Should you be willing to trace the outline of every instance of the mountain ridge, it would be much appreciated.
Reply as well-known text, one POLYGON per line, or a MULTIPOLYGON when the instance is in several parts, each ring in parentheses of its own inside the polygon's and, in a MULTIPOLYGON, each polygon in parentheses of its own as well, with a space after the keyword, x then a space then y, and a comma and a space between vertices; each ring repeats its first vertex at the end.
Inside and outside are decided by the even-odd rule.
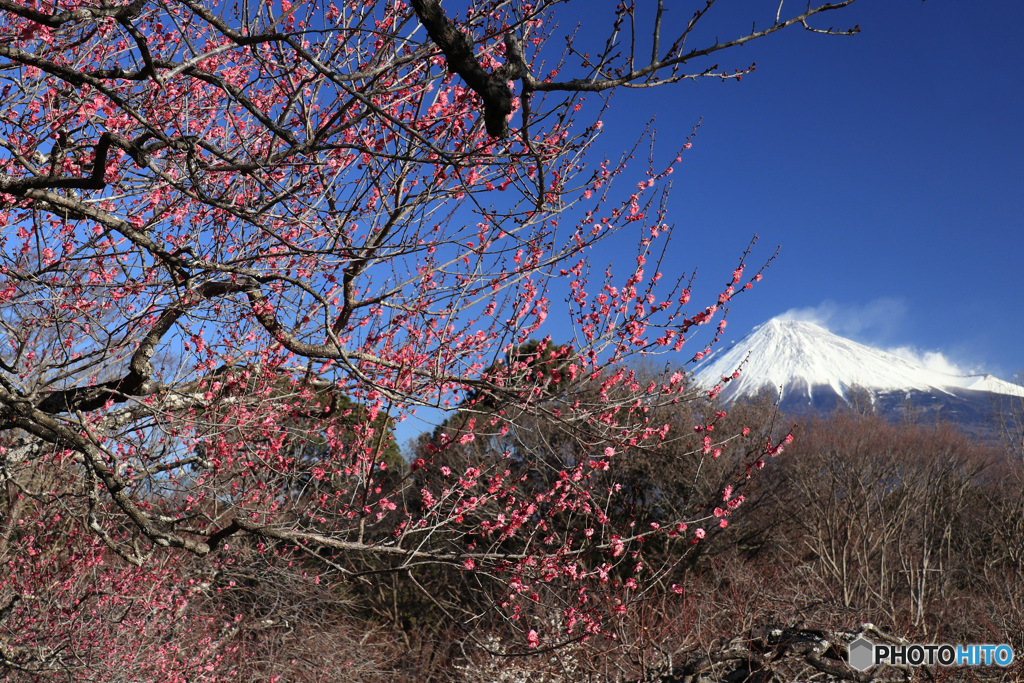
POLYGON ((1001 397, 1024 397, 1024 387, 986 374, 959 375, 932 369, 901 356, 839 336, 813 323, 775 318, 757 326, 737 342, 708 356, 694 370, 694 381, 707 388, 722 384, 720 396, 727 405, 740 397, 756 395, 767 388, 776 393, 782 410, 798 414, 831 411, 866 393, 875 409, 887 413, 904 411, 911 407, 964 423, 973 423, 989 419, 1001 397))

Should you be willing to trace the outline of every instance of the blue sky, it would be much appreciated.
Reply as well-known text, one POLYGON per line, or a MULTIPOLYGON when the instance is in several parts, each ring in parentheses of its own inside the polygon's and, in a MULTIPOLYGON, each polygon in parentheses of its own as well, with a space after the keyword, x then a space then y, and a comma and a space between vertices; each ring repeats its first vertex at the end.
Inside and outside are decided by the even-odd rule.
MULTIPOLYGON (((934 369, 992 373, 1008 380, 1024 368, 1024 131, 1024 3, 1007 0, 978 3, 949 0, 861 0, 826 17, 825 25, 862 28, 852 37, 823 36, 794 28, 724 53, 714 60, 731 71, 757 61, 757 70, 738 83, 706 80, 647 90, 617 91, 606 114, 599 151, 616 158, 654 117, 659 151, 673 156, 695 124, 702 123, 692 146, 672 176, 671 220, 676 226, 665 275, 700 269, 693 304, 712 303, 754 233, 761 241, 749 263, 756 266, 782 244, 780 255, 757 288, 737 298, 731 307, 725 343, 739 339, 756 325, 780 314, 814 321, 857 341, 915 356, 934 369)), ((775 14, 775 0, 721 0, 705 19, 711 35, 727 40, 750 28, 751 18, 775 14)), ((601 47, 615 0, 560 6, 559 37, 579 24, 588 49, 601 47)), ((635 235, 621 234, 592 255, 598 273, 605 263, 635 256, 635 235)), ((424 411, 398 428, 400 444, 441 418, 433 411, 424 411)), ((558 341, 569 338, 564 316, 551 315, 547 331, 558 341)), ((674 0, 665 5, 683 21, 700 2, 674 0)), ((638 159, 635 177, 620 178, 626 192, 642 177, 644 164, 638 159)), ((700 338, 672 360, 682 363, 700 349, 700 338)), ((599 107, 595 97, 584 106, 599 107)))
MULTIPOLYGON (((860 24, 861 33, 852 37, 829 37, 792 29, 722 54, 717 61, 731 70, 756 60, 758 69, 740 82, 687 82, 650 91, 617 92, 605 120, 608 153, 654 115, 660 144, 672 152, 699 119, 702 128, 673 178, 672 219, 676 226, 672 256, 680 271, 700 267, 700 284, 717 292, 753 233, 761 235, 760 257, 765 258, 781 243, 782 253, 758 288, 735 301, 729 316, 729 338, 737 339, 759 322, 797 308, 802 317, 821 320, 833 331, 873 345, 935 351, 965 370, 982 370, 1008 378, 1024 367, 1024 308, 1020 270, 1024 264, 1024 45, 1019 33, 1024 21, 1024 2, 963 3, 950 0, 860 0, 826 20, 844 27, 860 24)), ((767 5, 752 0, 722 4, 706 21, 724 27, 739 16, 736 32, 750 26, 750 9, 767 5)))

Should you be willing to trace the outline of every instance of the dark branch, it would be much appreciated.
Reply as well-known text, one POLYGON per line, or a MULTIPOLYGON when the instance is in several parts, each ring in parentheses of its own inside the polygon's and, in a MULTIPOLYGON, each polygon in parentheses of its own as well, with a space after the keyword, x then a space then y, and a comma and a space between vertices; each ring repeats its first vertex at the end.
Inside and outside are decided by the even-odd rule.
POLYGON ((24 4, 7 0, 0 0, 0 10, 10 12, 39 24, 54 28, 58 28, 67 23, 77 21, 96 21, 106 18, 113 18, 119 20, 126 20, 138 16, 149 0, 137 0, 127 5, 99 7, 82 7, 75 10, 56 13, 51 15, 31 8, 24 4))
MULTIPOLYGON (((515 55, 509 55, 510 62, 493 74, 488 74, 480 65, 474 54, 472 39, 460 30, 447 17, 441 8, 438 0, 412 0, 412 6, 431 39, 440 47, 446 58, 449 70, 460 75, 471 88, 480 95, 484 102, 484 119, 487 132, 491 137, 502 138, 508 135, 507 117, 512 113, 512 93, 507 81, 521 77, 519 64, 515 64, 515 55)), ((510 36, 506 36, 506 45, 515 40, 510 36)), ((518 51, 519 61, 522 53, 518 51)))
POLYGON ((51 392, 36 407, 44 413, 53 414, 77 411, 90 411, 98 409, 108 402, 120 403, 132 397, 152 395, 166 389, 162 382, 152 381, 153 368, 151 360, 160 341, 178 319, 201 301, 249 289, 254 285, 228 281, 213 281, 204 283, 185 294, 181 301, 167 308, 143 339, 130 360, 129 372, 122 378, 94 386, 70 388, 51 392))
MULTIPOLYGON (((91 176, 86 178, 72 178, 56 176, 39 176, 24 178, 12 178, 0 174, 0 192, 17 195, 31 189, 58 189, 62 188, 92 190, 102 190, 105 186, 104 177, 108 153, 112 139, 110 132, 103 132, 97 144, 91 176)), ((52 165, 56 166, 59 160, 53 158, 52 165)))

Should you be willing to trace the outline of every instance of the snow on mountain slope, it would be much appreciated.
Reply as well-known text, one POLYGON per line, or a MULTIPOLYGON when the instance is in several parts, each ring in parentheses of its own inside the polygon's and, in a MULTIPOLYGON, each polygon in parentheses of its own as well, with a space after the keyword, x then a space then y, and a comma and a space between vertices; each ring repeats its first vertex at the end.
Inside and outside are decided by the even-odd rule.
POLYGON ((896 355, 843 338, 809 322, 773 319, 758 326, 731 347, 714 353, 697 366, 694 373, 698 384, 711 387, 743 366, 739 376, 726 384, 721 395, 727 401, 732 397, 756 394, 766 386, 782 393, 782 399, 787 398, 787 393, 798 392, 812 402, 816 392, 847 398, 851 388, 860 387, 872 393, 906 392, 962 395, 963 390, 1020 396, 1024 396, 1024 388, 988 375, 956 375, 935 371, 896 355))

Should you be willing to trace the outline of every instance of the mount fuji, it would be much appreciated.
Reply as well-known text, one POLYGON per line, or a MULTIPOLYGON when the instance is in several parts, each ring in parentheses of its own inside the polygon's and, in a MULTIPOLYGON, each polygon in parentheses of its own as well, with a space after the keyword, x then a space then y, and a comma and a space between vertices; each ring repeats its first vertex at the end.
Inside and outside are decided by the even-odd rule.
POLYGON ((738 342, 707 357, 694 369, 694 378, 699 385, 710 388, 739 370, 739 375, 724 384, 720 395, 727 405, 740 397, 756 395, 766 389, 775 394, 783 411, 795 415, 826 412, 867 398, 876 412, 892 416, 912 410, 957 422, 971 431, 986 431, 995 408, 1009 397, 1024 397, 1024 387, 985 374, 959 375, 936 371, 897 355, 844 338, 810 322, 773 319, 756 327, 738 342))

